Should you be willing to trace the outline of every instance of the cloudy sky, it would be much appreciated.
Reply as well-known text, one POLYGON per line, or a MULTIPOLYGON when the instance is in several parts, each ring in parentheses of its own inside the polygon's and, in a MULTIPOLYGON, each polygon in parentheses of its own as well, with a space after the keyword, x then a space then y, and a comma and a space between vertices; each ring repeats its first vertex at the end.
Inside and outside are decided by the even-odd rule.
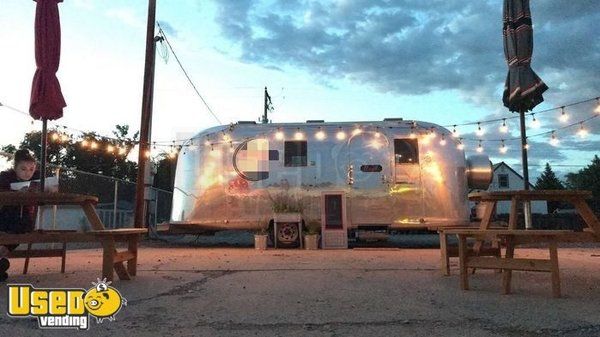
MULTIPOLYGON (((460 1, 456 0, 332 0, 324 1, 280 0, 262 1, 158 0, 157 17, 181 61, 201 93, 223 124, 243 120, 256 120, 262 112, 263 88, 268 87, 274 102, 273 122, 324 119, 328 121, 379 120, 388 117, 423 120, 445 125, 511 116, 502 105, 501 98, 506 72, 502 43, 501 0, 460 1)), ((127 124, 139 129, 147 4, 143 1, 66 0, 59 5, 62 25, 62 58, 58 74, 68 106, 58 124, 108 135, 115 124, 127 124)), ((595 0, 534 0, 531 4, 534 26, 533 68, 550 88, 544 96, 546 101, 534 110, 543 110, 600 95, 600 2, 595 0)), ((33 26, 35 1, 0 0, 0 39, 2 46, 0 69, 0 103, 27 112, 32 75, 35 70, 33 54, 33 26)), ((153 130, 153 141, 170 141, 218 124, 186 81, 173 56, 166 61, 157 57, 153 130)), ((547 136, 531 138, 531 168, 534 178, 547 160, 561 173, 578 169, 599 152, 600 117, 584 125, 593 135, 582 141, 575 136, 576 127, 558 132, 560 147, 550 146, 547 136)), ((1 125, 0 144, 17 143, 24 133, 39 126, 22 114, 0 106, 1 125)), ((518 141, 507 141, 508 154, 498 153, 499 142, 484 142, 483 146, 494 162, 504 160, 520 171, 518 141)), ((535 115, 542 123, 542 128, 527 130, 533 134, 559 128, 558 110, 535 115)), ((476 127, 458 128, 465 137, 488 139, 511 138, 498 132, 499 123, 484 125, 487 133, 480 138, 473 134, 476 127)), ((568 108, 571 122, 585 119, 594 113, 596 101, 568 108)), ((513 137, 517 136, 517 118, 508 121, 513 137)), ((477 142, 467 142, 468 153, 477 147, 477 142)))

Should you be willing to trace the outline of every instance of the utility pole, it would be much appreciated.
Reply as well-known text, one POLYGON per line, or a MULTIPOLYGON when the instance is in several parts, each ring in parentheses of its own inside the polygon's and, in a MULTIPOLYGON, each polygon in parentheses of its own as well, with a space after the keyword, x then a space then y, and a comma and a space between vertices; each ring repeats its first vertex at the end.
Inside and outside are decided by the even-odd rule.
POLYGON ((268 122, 268 111, 272 109, 272 105, 271 98, 268 93, 267 88, 268 87, 265 87, 264 94, 264 113, 262 117, 262 121, 260 121, 264 124, 267 124, 268 122))
POLYGON ((149 159, 147 155, 150 148, 151 134, 150 136, 152 115, 153 97, 154 65, 155 61, 155 39, 154 35, 156 4, 156 0, 148 0, 148 10, 144 77, 140 133, 139 145, 138 166, 136 185, 134 224, 136 228, 146 227, 146 200, 145 200, 147 176, 149 172, 149 159))

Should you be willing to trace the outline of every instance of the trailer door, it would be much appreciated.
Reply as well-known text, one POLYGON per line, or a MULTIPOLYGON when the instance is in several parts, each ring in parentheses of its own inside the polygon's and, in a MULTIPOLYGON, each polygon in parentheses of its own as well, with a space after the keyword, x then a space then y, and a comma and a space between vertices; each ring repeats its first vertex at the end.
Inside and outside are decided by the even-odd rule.
POLYGON ((349 141, 348 156, 349 167, 353 168, 349 174, 352 179, 352 184, 353 188, 361 190, 376 189, 381 189, 384 184, 386 184, 391 175, 389 164, 390 155, 387 139, 383 136, 376 137, 373 133, 362 133, 352 136, 349 141))

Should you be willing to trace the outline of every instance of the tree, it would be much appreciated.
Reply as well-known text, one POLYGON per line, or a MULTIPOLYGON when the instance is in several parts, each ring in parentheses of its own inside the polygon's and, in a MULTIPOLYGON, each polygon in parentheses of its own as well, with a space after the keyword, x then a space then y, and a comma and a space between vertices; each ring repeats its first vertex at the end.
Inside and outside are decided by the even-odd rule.
MULTIPOLYGON (((537 180, 535 185, 535 189, 540 190, 561 190, 565 188, 563 184, 556 176, 549 163, 546 163, 545 169, 541 176, 537 180)), ((551 213, 562 206, 560 201, 548 201, 547 204, 548 208, 548 212, 551 213)))
POLYGON ((575 173, 570 173, 566 175, 567 182, 567 187, 571 189, 589 190, 593 193, 593 198, 590 204, 596 211, 600 211, 600 158, 596 154, 592 160, 591 164, 575 173))

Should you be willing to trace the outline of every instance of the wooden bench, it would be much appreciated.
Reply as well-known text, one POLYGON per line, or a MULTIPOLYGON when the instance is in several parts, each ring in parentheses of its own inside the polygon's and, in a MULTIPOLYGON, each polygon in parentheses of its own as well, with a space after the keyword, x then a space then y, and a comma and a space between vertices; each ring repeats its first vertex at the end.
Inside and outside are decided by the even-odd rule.
MULTIPOLYGON (((459 257, 459 253, 458 246, 450 246, 448 243, 448 237, 456 234, 452 234, 447 231, 462 229, 477 229, 477 227, 470 226, 468 227, 456 227, 436 228, 439 235, 441 262, 441 271, 443 275, 447 276, 451 275, 450 270, 450 258, 459 257)), ((470 254, 480 256, 492 256, 501 257, 501 249, 497 242, 493 242, 491 246, 477 245, 477 243, 467 248, 470 254)), ((494 227, 492 228, 503 229, 499 227, 494 227)))
MULTIPOLYGON (((100 242, 103 247, 102 277, 112 281, 115 270, 120 279, 127 280, 136 275, 136 270, 139 236, 147 232, 147 228, 105 229, 105 228, 94 207, 98 201, 97 197, 93 196, 68 193, 38 192, 0 192, 0 206, 7 205, 23 206, 28 205, 36 206, 49 205, 73 205, 80 206, 90 223, 93 230, 88 232, 34 232, 22 234, 0 234, 0 244, 19 244, 24 243, 29 245, 34 243, 69 242, 100 242), (118 252, 115 244, 118 240, 128 242, 128 247, 126 251, 118 252), (126 269, 123 262, 128 262, 126 269)), ((46 251, 51 256, 57 252, 46 251)))
POLYGON ((582 232, 576 232, 560 230, 501 230, 457 229, 447 231, 448 234, 458 235, 459 243, 460 284, 463 290, 469 290, 468 273, 468 268, 497 269, 503 269, 503 293, 508 295, 511 291, 512 270, 526 271, 547 272, 551 273, 553 297, 561 297, 557 247, 558 242, 597 242, 600 238, 590 231, 582 232), (504 257, 495 257, 473 256, 467 248, 467 241, 469 237, 483 241, 501 239, 506 246, 506 252, 504 257), (532 243, 539 244, 547 244, 549 251, 549 259, 514 258, 515 246, 532 243))
POLYGON ((61 257, 61 273, 65 273, 66 253, 67 243, 86 242, 101 242, 103 249, 103 260, 102 277, 112 281, 114 268, 121 279, 131 279, 135 274, 135 269, 129 268, 123 273, 122 262, 127 261, 128 265, 137 263, 137 240, 140 235, 146 233, 146 228, 124 228, 122 229, 96 230, 87 232, 78 232, 70 230, 56 230, 48 231, 44 230, 18 234, 0 233, 0 245, 27 244, 27 250, 14 250, 9 256, 9 258, 26 258, 22 274, 27 274, 29 258, 40 257, 61 257), (62 249, 32 249, 32 245, 38 243, 62 243, 62 249), (128 249, 124 254, 120 253, 116 254, 116 247, 115 242, 128 242, 128 249), (135 249, 131 248, 135 243, 135 249), (107 268, 110 264, 111 268, 107 268))

